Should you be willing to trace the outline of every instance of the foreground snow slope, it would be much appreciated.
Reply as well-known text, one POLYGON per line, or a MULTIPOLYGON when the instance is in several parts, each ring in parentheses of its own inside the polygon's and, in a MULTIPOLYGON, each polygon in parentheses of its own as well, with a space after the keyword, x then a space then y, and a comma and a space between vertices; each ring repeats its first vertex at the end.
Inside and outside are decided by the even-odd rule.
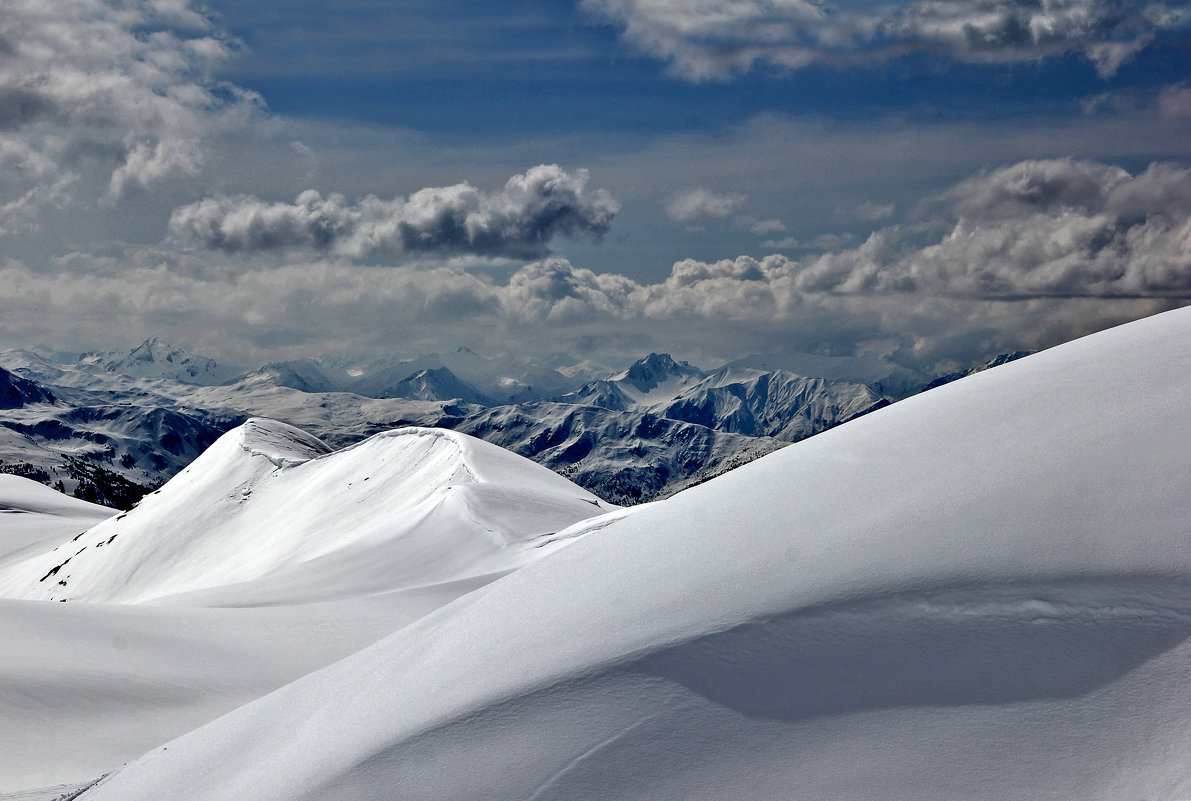
POLYGON ((322 443, 287 425, 256 419, 224 437, 183 474, 124 516, 80 502, 24 478, 0 475, 0 568, 8 597, 0 597, 0 792, 89 779, 295 679, 347 656, 526 562, 550 552, 574 534, 563 527, 606 510, 601 501, 543 468, 463 434, 412 429, 391 432, 332 455, 322 443), (12 598, 19 595, 109 603, 50 603, 12 598))
MULTIPOLYGON (((529 542, 605 510, 597 498, 546 469, 489 444, 453 432, 414 428, 393 430, 334 453, 313 437, 277 421, 254 419, 225 435, 185 470, 133 510, 95 526, 76 539, 0 571, 0 597, 133 603, 253 582, 229 590, 236 603, 291 603, 390 591, 495 573, 517 567, 535 552, 529 542)), ((214 604, 227 594, 207 593, 206 602, 214 604)))
POLYGON ((1191 309, 1126 325, 934 390, 799 443, 666 501, 642 507, 556 553, 432 614, 371 647, 144 756, 82 796, 87 801, 150 799, 641 799, 1175 799, 1191 797, 1191 498, 1185 485, 1191 464, 1191 309))

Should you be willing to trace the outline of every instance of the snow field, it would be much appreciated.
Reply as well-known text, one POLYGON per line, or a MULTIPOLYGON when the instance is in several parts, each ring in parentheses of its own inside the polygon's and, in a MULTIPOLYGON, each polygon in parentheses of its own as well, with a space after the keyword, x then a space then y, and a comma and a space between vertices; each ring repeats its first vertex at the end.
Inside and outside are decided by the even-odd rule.
POLYGON ((102 781, 83 799, 385 799, 819 799, 1185 799, 1191 795, 1191 498, 1184 484, 1191 462, 1191 316, 1185 309, 1123 326, 925 393, 790 447, 671 498, 598 523, 574 543, 410 624, 359 653, 303 678, 145 756, 102 781))

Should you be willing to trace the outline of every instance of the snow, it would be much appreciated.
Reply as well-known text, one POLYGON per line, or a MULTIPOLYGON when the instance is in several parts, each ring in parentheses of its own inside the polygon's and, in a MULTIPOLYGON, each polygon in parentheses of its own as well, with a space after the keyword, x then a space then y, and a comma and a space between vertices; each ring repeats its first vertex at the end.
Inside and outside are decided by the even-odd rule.
POLYGON ((45 548, 58 545, 112 515, 113 510, 64 495, 33 480, 15 475, 0 474, 0 567, 45 548))
POLYGON ((1183 799, 1191 796, 1191 496, 1185 490, 1191 459, 1191 311, 1150 318, 957 381, 833 429, 668 499, 579 525, 569 545, 411 623, 373 645, 143 755, 81 796, 87 801, 258 799, 688 799, 1183 799))
MULTIPOLYGON (((136 509, 96 525, 78 539, 0 571, 0 597, 133 603, 262 579, 250 592, 259 604, 262 591, 278 604, 280 587, 290 588, 301 601, 358 595, 468 579, 509 570, 538 552, 518 546, 611 507, 546 469, 489 444, 455 433, 435 429, 405 428, 383 433, 337 452, 296 428, 274 421, 254 419, 228 433, 163 488, 147 497, 136 509)), ((245 603, 243 588, 236 589, 237 603, 245 603)))
POLYGON ((0 475, 0 639, 5 648, 0 674, 0 796, 29 788, 86 782, 160 744, 353 652, 526 563, 540 559, 578 536, 573 523, 616 510, 549 471, 498 448, 451 432, 417 429, 392 430, 337 453, 297 428, 257 418, 230 432, 172 481, 125 515, 76 501, 26 479, 0 475))

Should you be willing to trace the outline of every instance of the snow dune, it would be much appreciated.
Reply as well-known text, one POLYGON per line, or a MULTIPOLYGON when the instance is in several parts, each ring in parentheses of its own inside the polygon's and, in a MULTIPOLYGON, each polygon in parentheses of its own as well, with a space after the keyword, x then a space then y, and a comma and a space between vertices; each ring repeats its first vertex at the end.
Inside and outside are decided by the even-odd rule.
POLYGON ((588 525, 587 537, 405 627, 382 641, 147 754, 81 796, 86 801, 154 799, 452 799, 883 799, 1185 799, 1191 797, 1191 397, 1191 309, 1126 325, 938 388, 792 446, 672 498, 588 525))
POLYGON ((96 525, 77 539, 0 571, 0 597, 137 604, 192 593, 174 604, 247 605, 303 603, 372 594, 498 574, 541 554, 532 541, 612 507, 548 470, 491 445, 453 432, 413 428, 393 430, 332 454, 319 440, 277 421, 254 419, 224 436, 178 476, 131 511, 96 525))

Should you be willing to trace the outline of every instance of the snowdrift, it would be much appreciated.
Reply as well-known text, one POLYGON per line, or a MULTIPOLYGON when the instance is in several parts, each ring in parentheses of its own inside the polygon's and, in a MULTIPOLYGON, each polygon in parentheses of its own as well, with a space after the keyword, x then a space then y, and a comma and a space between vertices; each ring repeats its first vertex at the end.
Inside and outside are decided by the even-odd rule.
POLYGON ((151 799, 569 799, 1076 799, 1191 798, 1191 492, 1191 311, 1178 311, 1098 334, 926 393, 807 440, 660 503, 638 508, 546 558, 505 577, 360 652, 143 756, 81 796, 88 801, 151 799))
POLYGON ((96 523, 113 515, 112 509, 67 496, 28 478, 7 474, 0 474, 0 565, 21 560, 29 555, 59 544, 96 523))
POLYGON ((413 428, 392 430, 335 453, 318 440, 276 420, 253 419, 227 434, 164 487, 146 498, 136 509, 104 521, 68 543, 0 570, 0 598, 137 603, 188 594, 171 602, 217 605, 302 603, 363 595, 499 574, 540 554, 533 542, 582 519, 614 508, 551 472, 499 448, 452 432, 413 428))

